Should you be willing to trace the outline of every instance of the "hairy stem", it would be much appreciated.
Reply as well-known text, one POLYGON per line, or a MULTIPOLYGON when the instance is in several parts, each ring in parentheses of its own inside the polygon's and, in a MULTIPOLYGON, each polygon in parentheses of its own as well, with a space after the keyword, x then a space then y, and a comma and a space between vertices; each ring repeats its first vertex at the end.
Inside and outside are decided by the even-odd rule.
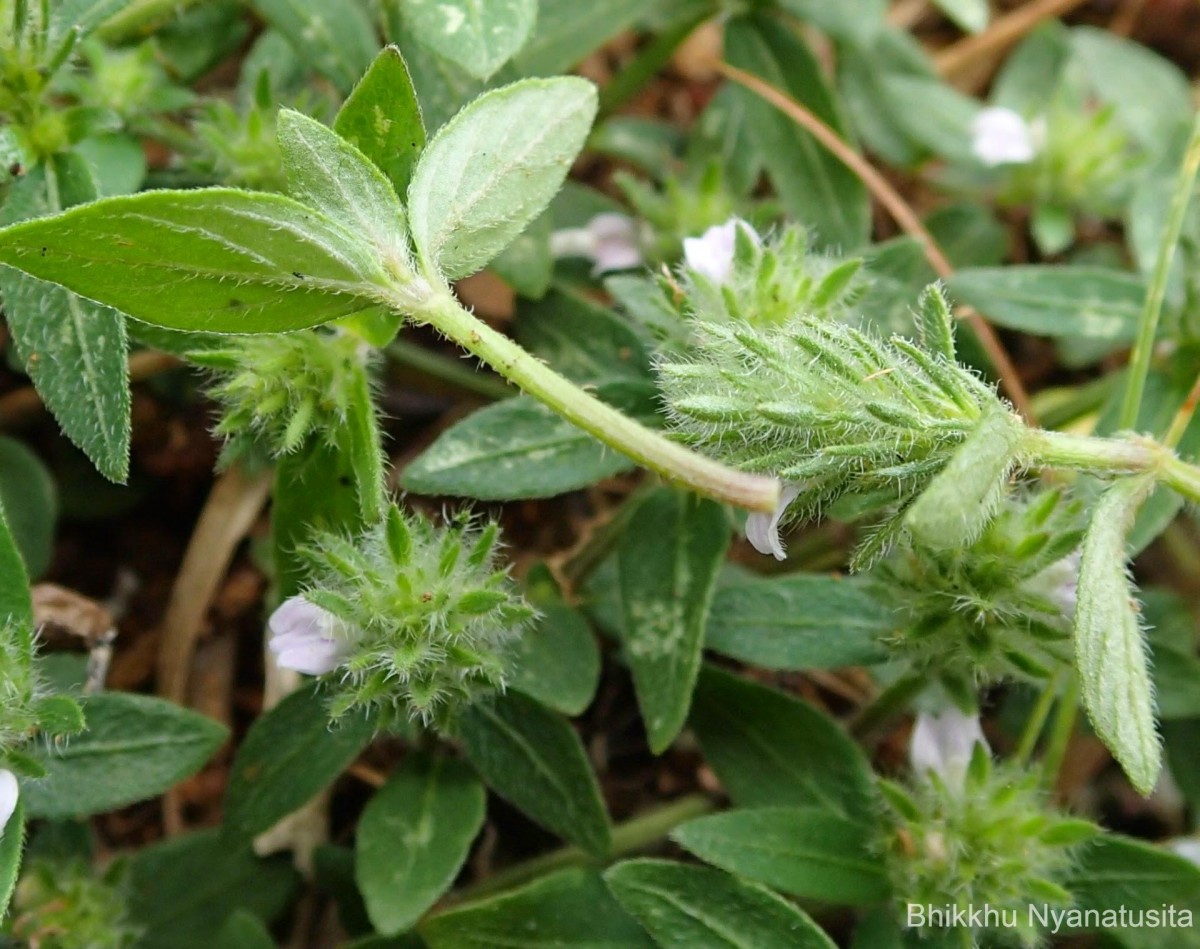
POLYGON ((1173 195, 1139 322, 1138 333, 1133 350, 1118 422, 1119 429, 1130 429, 1136 424, 1152 356, 1159 321, 1163 305, 1170 268, 1182 230, 1196 175, 1200 165, 1200 115, 1195 121, 1173 195))
POLYGON ((773 512, 779 500, 780 485, 777 479, 740 472, 694 452, 649 429, 586 392, 523 349, 519 344, 493 329, 463 308, 447 290, 436 290, 414 308, 411 297, 398 289, 391 304, 399 311, 427 323, 564 418, 641 465, 674 482, 721 501, 752 510, 773 512))

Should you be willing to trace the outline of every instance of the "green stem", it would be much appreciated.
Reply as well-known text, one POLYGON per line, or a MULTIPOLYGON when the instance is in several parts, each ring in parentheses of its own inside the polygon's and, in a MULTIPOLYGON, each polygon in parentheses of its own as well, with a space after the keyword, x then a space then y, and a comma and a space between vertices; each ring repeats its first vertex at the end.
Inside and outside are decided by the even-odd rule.
POLYGON ((920 672, 911 671, 902 675, 885 688, 871 703, 863 707, 849 724, 849 731, 855 737, 861 739, 867 737, 884 723, 907 709, 911 701, 925 687, 926 679, 920 672))
POLYGON ((1161 465, 1167 453, 1161 446, 1147 440, 1138 440, 1077 435, 1040 429, 1029 429, 1022 438, 1022 449, 1032 466, 1073 469, 1102 473, 1131 474, 1156 469, 1161 465))
MULTIPOLYGON (((610 860, 645 849, 666 837, 677 825, 715 810, 715 803, 705 795, 693 794, 649 810, 613 828, 610 860)), ((501 870, 454 895, 447 902, 459 903, 471 901, 504 890, 510 889, 554 871, 571 867, 595 866, 604 862, 576 847, 566 847, 501 870)))
POLYGON ((1056 782, 1071 738, 1074 732, 1078 715, 1080 687, 1077 673, 1073 669, 1068 675, 1066 684, 1052 723, 1045 753, 1042 760, 1042 779, 1044 787, 1053 788, 1056 782))
POLYGON ((386 353, 389 358, 400 364, 436 379, 489 400, 502 400, 516 395, 517 391, 498 378, 463 364, 460 360, 443 355, 404 339, 396 339, 386 347, 386 353))
POLYGON ((1163 305, 1170 268, 1182 230, 1196 175, 1200 165, 1200 116, 1196 117, 1171 203, 1139 323, 1138 333, 1131 356, 1129 372, 1118 421, 1118 429, 1130 429, 1136 424, 1152 356, 1159 320, 1163 305))
POLYGON ((569 421, 642 466, 705 495, 750 510, 773 512, 779 500, 780 485, 777 479, 740 472, 694 452, 649 429, 577 386, 463 308, 448 290, 435 290, 418 303, 399 286, 388 301, 394 308, 430 325, 569 421))
POLYGON ((1057 697, 1061 677, 1056 677, 1047 683, 1030 714, 1014 754, 1014 759, 1021 765, 1026 764, 1030 759, 1057 697))

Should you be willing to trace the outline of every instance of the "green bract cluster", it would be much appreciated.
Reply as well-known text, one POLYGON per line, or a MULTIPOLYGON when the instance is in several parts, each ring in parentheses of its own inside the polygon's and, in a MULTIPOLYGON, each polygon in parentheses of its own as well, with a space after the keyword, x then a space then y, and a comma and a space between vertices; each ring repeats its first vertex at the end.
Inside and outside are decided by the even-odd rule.
POLYGON ((140 932, 130 921, 128 911, 127 864, 118 860, 98 875, 83 859, 32 859, 25 869, 13 898, 13 916, 5 930, 21 941, 19 945, 37 946, 41 949, 125 949, 137 943, 140 932))
POLYGON ((465 705, 505 687, 508 649, 535 613, 513 586, 506 569, 497 566, 498 529, 494 523, 478 528, 463 518, 443 529, 391 506, 384 523, 353 539, 320 533, 298 553, 311 567, 312 583, 304 598, 335 615, 347 625, 348 653, 328 681, 333 696, 331 708, 334 719, 360 708, 382 713, 382 723, 412 718, 445 727, 465 705))
POLYGON ((959 521, 944 540, 950 543, 980 528, 998 501, 1005 475, 1014 462, 1019 423, 990 387, 955 362, 948 310, 939 292, 933 288, 923 299, 922 329, 930 351, 898 336, 885 341, 859 330, 824 320, 799 318, 779 328, 763 329, 742 325, 699 324, 692 358, 660 364, 660 382, 672 421, 685 440, 744 470, 774 473, 796 487, 792 513, 805 517, 819 515, 840 498, 854 496, 860 508, 885 510, 884 526, 867 540, 858 558, 860 564, 872 561, 903 528, 905 509, 960 455, 955 452, 969 440, 992 453, 971 453, 971 465, 982 468, 954 480, 980 489, 936 506, 938 519, 959 521))
POLYGON ((243 456, 251 446, 261 446, 274 458, 295 451, 312 435, 335 445, 346 425, 352 402, 368 380, 370 350, 355 335, 317 331, 305 331, 284 335, 233 338, 227 348, 193 353, 191 359, 219 373, 207 392, 221 407, 221 417, 214 431, 226 440, 225 461, 243 456))
POLYGON ((855 281, 863 262, 858 258, 843 260, 811 250, 808 233, 803 227, 787 226, 759 242, 745 226, 734 226, 734 261, 728 277, 719 282, 690 267, 682 269, 687 294, 686 305, 689 315, 700 322, 734 323, 762 327, 781 326, 790 322, 799 314, 812 318, 836 319, 844 315, 863 286, 855 281))
POLYGON ((1012 497, 972 546, 959 550, 913 545, 880 562, 872 573, 884 602, 894 603, 901 620, 889 645, 935 675, 956 696, 973 696, 978 688, 1013 676, 1045 679, 1071 662, 1070 638, 1078 563, 1073 555, 1083 535, 1082 505, 1055 491, 1040 491, 1012 497))
MULTIPOLYGON (((948 912, 986 907, 996 913, 950 924, 951 930, 970 938, 961 945, 1038 945, 1042 936, 1029 911, 1030 905, 1067 907, 1073 898, 1063 885, 1074 860, 1072 848, 1096 835, 1100 830, 1088 821, 1065 817, 1050 808, 1035 776, 1007 765, 993 765, 983 745, 977 745, 961 784, 933 772, 924 773, 908 788, 886 781, 879 782, 891 813, 881 845, 903 919, 906 906, 948 912)), ((909 918, 924 936, 944 935, 948 930, 946 917, 922 920, 909 918)))

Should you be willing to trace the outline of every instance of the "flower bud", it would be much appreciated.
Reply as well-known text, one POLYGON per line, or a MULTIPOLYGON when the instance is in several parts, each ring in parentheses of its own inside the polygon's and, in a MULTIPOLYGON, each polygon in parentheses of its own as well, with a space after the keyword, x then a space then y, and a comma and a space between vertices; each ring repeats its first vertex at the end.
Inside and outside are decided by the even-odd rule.
POLYGON ((0 836, 3 836, 4 830, 16 809, 19 797, 19 785, 16 776, 10 771, 6 769, 0 769, 0 836))
POLYGON ((982 745, 986 751, 988 746, 982 731, 978 714, 969 717, 953 705, 938 714, 923 713, 918 714, 910 742, 910 761, 913 769, 918 775, 930 771, 935 772, 950 787, 961 787, 976 744, 982 745))
POLYGON ((345 623, 328 611, 311 603, 302 596, 293 596, 276 609, 269 621, 270 638, 269 647, 280 667, 311 675, 322 675, 335 669, 350 649, 349 631, 345 623))

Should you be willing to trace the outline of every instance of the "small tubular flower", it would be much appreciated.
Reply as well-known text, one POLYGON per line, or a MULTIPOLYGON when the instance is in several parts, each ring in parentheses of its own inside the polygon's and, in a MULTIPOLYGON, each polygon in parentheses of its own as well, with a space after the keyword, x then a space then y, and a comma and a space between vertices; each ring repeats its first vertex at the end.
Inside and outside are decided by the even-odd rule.
POLYGON ((760 238, 749 224, 737 218, 731 218, 723 224, 710 227, 699 237, 685 238, 683 242, 685 263, 690 268, 716 284, 724 283, 732 272, 735 254, 737 228, 742 228, 757 244, 760 238))
POLYGON ((624 270, 641 266, 644 260, 638 237, 637 223, 627 215, 613 212, 606 212, 594 216, 585 227, 561 229, 554 232, 550 240, 551 253, 555 257, 582 257, 592 260, 594 264, 592 272, 594 276, 613 271, 624 270))
POLYGON ((964 714, 956 707, 951 706, 937 714, 922 712, 918 714, 910 742, 910 762, 915 773, 922 775, 930 771, 937 774, 948 787, 961 787, 976 744, 989 748, 981 728, 978 715, 970 716, 964 714))
POLYGON ((352 648, 346 624, 332 613, 310 602, 302 596, 293 596, 276 609, 269 621, 270 636, 269 646, 279 666, 310 675, 322 675, 335 669, 352 648))
POLYGON ((10 770, 0 769, 0 838, 4 831, 16 808, 19 797, 19 787, 17 778, 10 770))
POLYGON ((774 512, 769 514, 758 512, 751 513, 746 520, 745 533, 748 540, 758 553, 771 555, 781 562, 786 559, 786 549, 781 540, 779 530, 780 522, 787 508, 800 492, 799 485, 785 485, 781 492, 779 502, 774 512))
POLYGON ((1004 107, 988 107, 978 113, 971 124, 972 152, 982 163, 990 167, 1006 164, 1023 164, 1032 161, 1038 151, 1034 130, 1019 113, 1004 107))

